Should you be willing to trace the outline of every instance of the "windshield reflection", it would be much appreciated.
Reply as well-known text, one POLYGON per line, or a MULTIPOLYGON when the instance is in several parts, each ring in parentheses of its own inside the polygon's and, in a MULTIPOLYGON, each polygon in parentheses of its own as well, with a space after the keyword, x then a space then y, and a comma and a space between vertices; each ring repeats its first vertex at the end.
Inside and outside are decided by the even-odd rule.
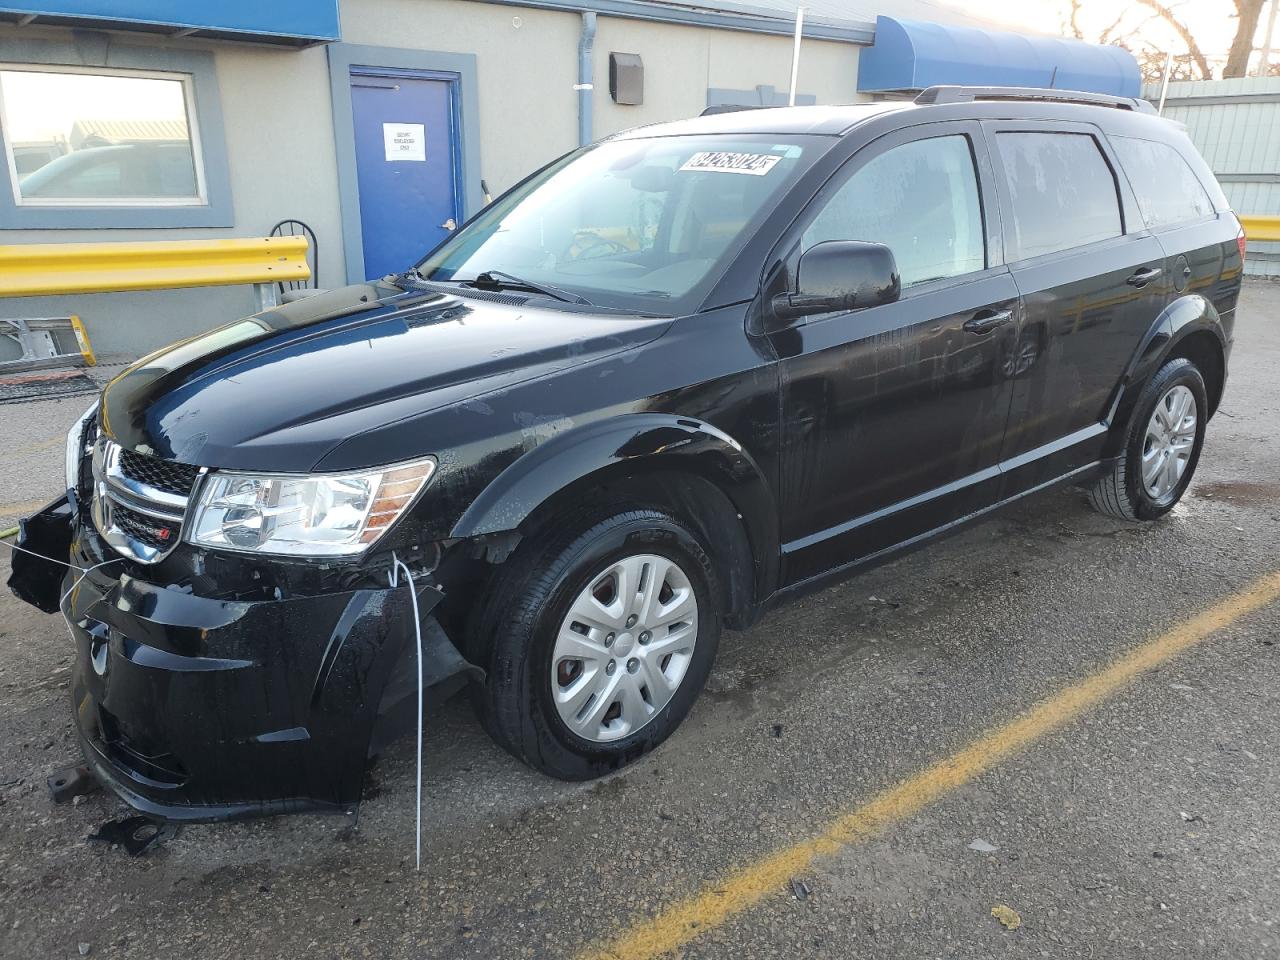
POLYGON ((576 297, 607 306, 673 312, 683 309, 714 279, 797 174, 804 151, 801 141, 778 143, 767 137, 736 135, 694 136, 608 141, 566 157, 485 210, 476 220, 430 255, 417 269, 423 279, 491 289, 506 287, 562 300, 576 297))

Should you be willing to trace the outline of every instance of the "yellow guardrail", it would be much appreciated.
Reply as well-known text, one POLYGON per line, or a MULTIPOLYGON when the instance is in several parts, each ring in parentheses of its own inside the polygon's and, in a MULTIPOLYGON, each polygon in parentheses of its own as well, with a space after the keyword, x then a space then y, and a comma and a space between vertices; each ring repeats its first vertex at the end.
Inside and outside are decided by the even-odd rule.
POLYGON ((208 240, 0 245, 0 296, 29 296, 136 291, 191 287, 249 284, 271 284, 309 279, 310 271, 306 258, 308 242, 304 237, 280 237, 208 240))
POLYGON ((1248 240, 1280 242, 1280 216, 1240 216, 1240 220, 1248 240))

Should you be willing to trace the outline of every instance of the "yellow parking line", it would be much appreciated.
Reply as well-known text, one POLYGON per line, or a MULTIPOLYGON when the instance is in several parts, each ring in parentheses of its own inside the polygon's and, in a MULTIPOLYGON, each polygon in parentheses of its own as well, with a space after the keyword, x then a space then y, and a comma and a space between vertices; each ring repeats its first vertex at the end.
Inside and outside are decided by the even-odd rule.
POLYGON ((1059 692, 1004 725, 989 730, 966 747, 830 822, 820 834, 738 869, 694 895, 670 905, 651 918, 639 920, 611 940, 582 954, 583 960, 638 960, 663 956, 732 918, 780 889, 792 877, 810 867, 815 860, 873 836, 890 825, 912 815, 993 767, 1011 754, 1062 728, 1088 709, 1110 697, 1136 677, 1164 663, 1242 617, 1280 598, 1279 570, 1158 637, 1135 648, 1108 667, 1059 692))

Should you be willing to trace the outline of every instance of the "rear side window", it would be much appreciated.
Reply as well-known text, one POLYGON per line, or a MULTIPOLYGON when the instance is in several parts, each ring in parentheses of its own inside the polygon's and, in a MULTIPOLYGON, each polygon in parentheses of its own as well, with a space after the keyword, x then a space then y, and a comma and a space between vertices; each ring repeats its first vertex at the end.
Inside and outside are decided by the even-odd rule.
POLYGON ((911 142, 890 149, 862 165, 833 195, 803 234, 803 249, 827 240, 861 240, 885 244, 894 254, 903 286, 979 271, 985 268, 985 250, 980 202, 972 155, 967 136, 953 135, 911 142))
POLYGON ((1147 226, 1154 228, 1203 219, 1214 214, 1214 207, 1207 192, 1179 151, 1164 143, 1133 138, 1112 136, 1111 141, 1133 189, 1147 226))
POLYGON ((1007 225, 1020 258, 1026 259, 1120 236, 1122 228, 1115 178, 1095 139, 1089 134, 1057 133, 1005 132, 997 134, 998 151, 1012 200, 1012 225, 1007 225))

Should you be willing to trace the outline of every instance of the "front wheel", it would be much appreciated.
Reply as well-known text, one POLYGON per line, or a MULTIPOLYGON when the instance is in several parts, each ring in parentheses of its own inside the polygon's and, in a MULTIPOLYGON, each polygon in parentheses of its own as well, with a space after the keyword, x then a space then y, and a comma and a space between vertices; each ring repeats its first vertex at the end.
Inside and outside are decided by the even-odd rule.
POLYGON ((1168 512, 1182 497, 1190 483, 1200 457, 1208 411, 1207 393, 1202 376, 1193 362, 1185 358, 1174 358, 1161 368, 1143 392, 1136 407, 1124 450, 1112 470, 1094 483, 1089 492, 1091 503, 1101 512, 1126 520, 1154 520, 1168 512))
POLYGON ((709 674, 718 643, 720 624, 714 566, 698 539, 677 519, 654 509, 598 509, 558 523, 559 536, 527 539, 509 561, 480 621, 479 642, 489 669, 486 687, 475 700, 479 717, 497 742, 534 768, 558 778, 576 780, 595 778, 630 762, 662 742, 686 716, 709 674))

